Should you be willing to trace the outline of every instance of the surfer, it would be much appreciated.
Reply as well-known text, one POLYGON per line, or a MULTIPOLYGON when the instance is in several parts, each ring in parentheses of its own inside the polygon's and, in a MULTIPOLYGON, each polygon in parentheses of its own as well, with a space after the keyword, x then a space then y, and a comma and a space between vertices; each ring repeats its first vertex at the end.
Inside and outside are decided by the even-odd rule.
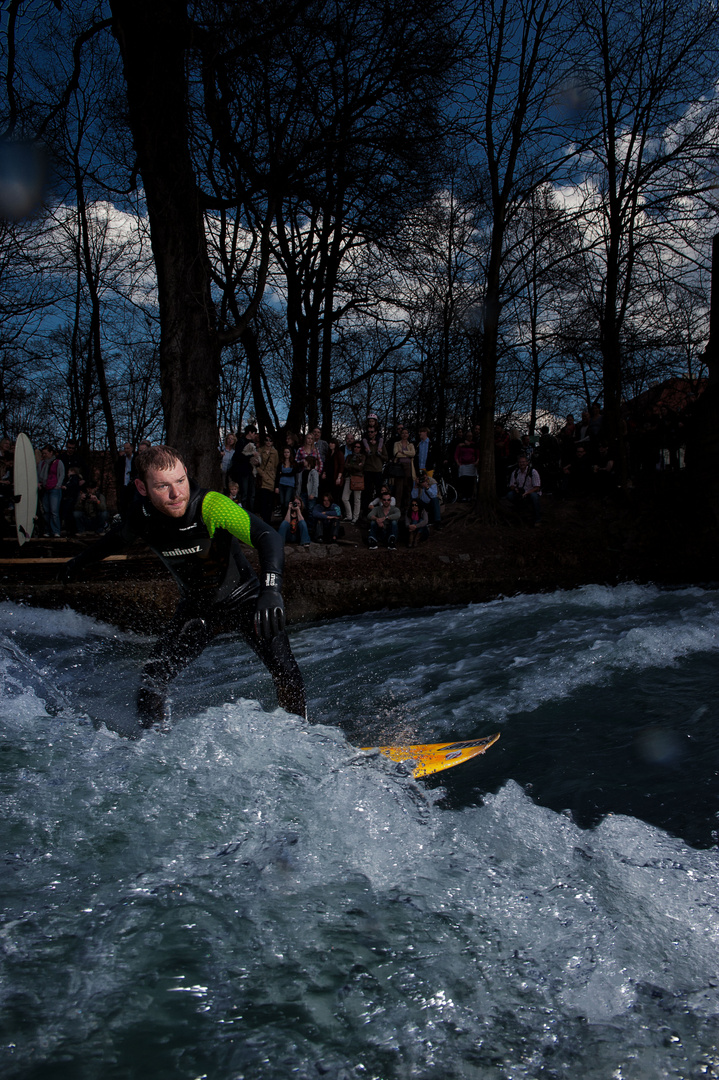
POLYGON ((154 446, 135 455, 136 487, 141 497, 130 506, 126 519, 66 565, 64 577, 69 583, 88 565, 118 552, 139 539, 156 553, 178 584, 182 597, 171 623, 156 644, 142 672, 138 697, 140 724, 145 728, 163 720, 167 688, 171 680, 220 633, 238 632, 264 663, 274 680, 279 704, 288 711, 306 718, 305 686, 285 631, 284 605, 281 590, 285 548, 277 531, 221 493, 202 488, 189 479, 184 461, 178 451, 166 446, 154 446), (259 580, 243 553, 240 541, 257 549, 261 568, 259 580))

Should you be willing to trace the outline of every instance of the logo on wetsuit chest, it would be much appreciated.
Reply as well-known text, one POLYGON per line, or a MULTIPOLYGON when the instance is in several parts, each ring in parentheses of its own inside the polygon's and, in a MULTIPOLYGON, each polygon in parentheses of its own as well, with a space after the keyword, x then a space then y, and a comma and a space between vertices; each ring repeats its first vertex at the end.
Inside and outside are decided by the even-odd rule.
POLYGON ((161 552, 163 556, 168 557, 180 556, 198 553, 202 551, 202 545, 196 545, 196 546, 185 548, 177 548, 161 552))

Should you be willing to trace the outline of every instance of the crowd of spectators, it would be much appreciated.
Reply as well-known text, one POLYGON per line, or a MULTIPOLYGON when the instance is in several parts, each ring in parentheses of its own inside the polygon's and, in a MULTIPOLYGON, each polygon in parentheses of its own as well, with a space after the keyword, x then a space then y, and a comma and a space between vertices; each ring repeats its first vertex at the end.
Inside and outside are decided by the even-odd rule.
MULTIPOLYGON (((318 426, 299 437, 287 431, 277 445, 270 433, 260 437, 255 424, 225 438, 218 452, 223 491, 235 501, 277 527, 288 544, 337 543, 349 527, 365 529, 369 548, 395 550, 400 543, 412 549, 429 539, 432 530, 442 526, 441 481, 453 484, 460 502, 475 499, 480 456, 479 427, 459 430, 446 448, 435 445, 428 426, 419 427, 415 436, 405 424, 383 433, 377 415, 369 413, 363 431, 324 439, 318 426)), ((628 465, 628 484, 651 489, 665 472, 684 468, 692 407, 674 410, 657 403, 626 418, 621 447, 607 437, 599 405, 583 411, 578 421, 571 413, 552 433, 545 424, 535 436, 497 421, 494 431, 496 494, 517 510, 525 510, 534 525, 541 524, 542 496, 580 500, 593 496, 610 499, 620 487, 620 455, 628 465)), ((77 444, 69 440, 62 451, 47 443, 38 454, 39 519, 36 535, 99 535, 107 529, 110 515, 99 470, 80 459, 77 444)), ((124 517, 136 494, 133 443, 126 442, 116 461, 114 475, 118 513, 124 517)), ((0 500, 8 520, 13 501, 13 443, 6 437, 0 443, 0 500)), ((138 451, 151 444, 142 439, 138 451)))

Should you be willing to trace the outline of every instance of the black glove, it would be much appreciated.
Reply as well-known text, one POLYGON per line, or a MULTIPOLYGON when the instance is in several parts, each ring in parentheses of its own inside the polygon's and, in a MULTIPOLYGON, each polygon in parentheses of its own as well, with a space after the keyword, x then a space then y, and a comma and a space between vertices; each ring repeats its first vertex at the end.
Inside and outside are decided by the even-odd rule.
POLYGON ((280 591, 282 582, 279 574, 273 573, 263 574, 263 584, 257 600, 255 616, 255 631, 259 637, 269 640, 284 631, 285 625, 284 602, 280 591))

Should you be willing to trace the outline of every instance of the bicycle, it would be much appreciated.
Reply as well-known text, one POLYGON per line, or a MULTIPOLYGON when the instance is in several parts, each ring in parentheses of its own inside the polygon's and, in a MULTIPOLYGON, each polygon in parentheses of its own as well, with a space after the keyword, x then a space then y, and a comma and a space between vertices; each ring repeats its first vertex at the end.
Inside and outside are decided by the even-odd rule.
POLYGON ((448 506, 454 504, 457 500, 457 492, 453 485, 447 482, 444 478, 442 474, 435 470, 433 478, 437 484, 438 494, 441 503, 448 506))

